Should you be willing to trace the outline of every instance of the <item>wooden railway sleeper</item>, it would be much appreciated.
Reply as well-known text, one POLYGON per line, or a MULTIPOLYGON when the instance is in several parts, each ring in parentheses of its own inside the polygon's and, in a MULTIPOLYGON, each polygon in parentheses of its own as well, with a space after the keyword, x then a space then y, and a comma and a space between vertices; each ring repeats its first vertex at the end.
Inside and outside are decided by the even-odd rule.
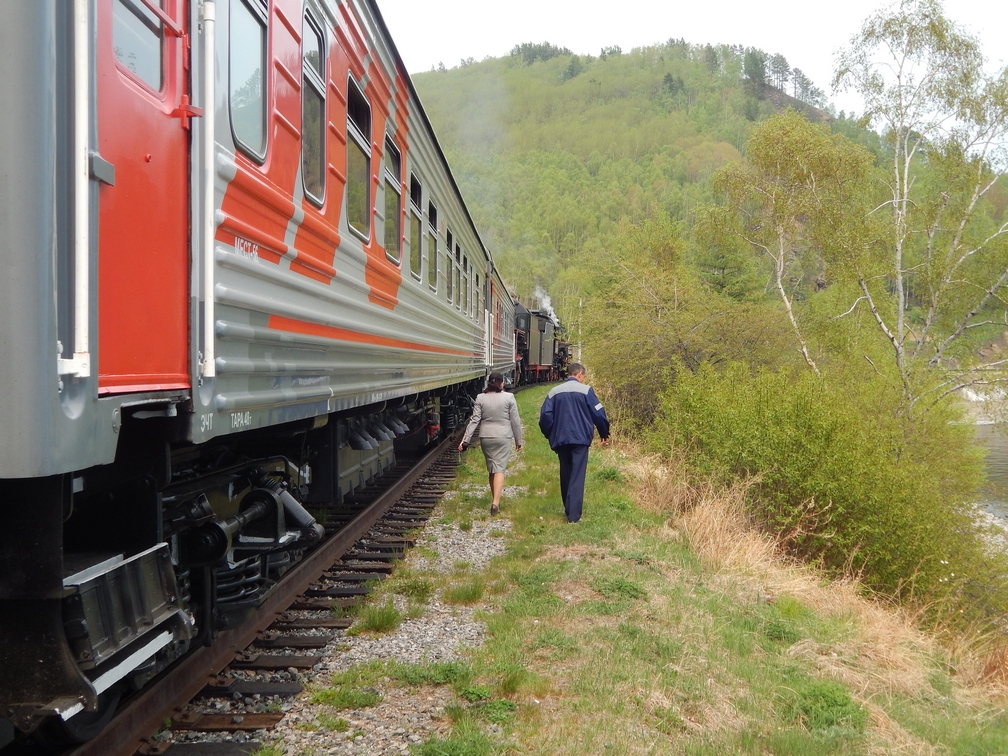
POLYGON ((251 680, 226 676, 219 676, 212 681, 199 693, 199 697, 222 697, 233 698, 237 695, 244 698, 257 695, 289 698, 299 694, 305 688, 298 680, 282 682, 251 680))
POLYGON ((299 618, 279 619, 270 626, 283 630, 306 629, 347 629, 353 624, 353 618, 348 618, 325 617, 323 618, 299 618))
POLYGON ((283 634, 275 631, 264 631, 260 638, 255 641, 255 647, 266 649, 279 649, 283 648, 298 649, 318 649, 325 648, 334 637, 330 634, 304 635, 283 634))
POLYGON ((292 668, 297 669, 310 669, 322 660, 322 655, 286 655, 243 652, 230 665, 233 669, 252 670, 284 670, 292 668))
POLYGON ((250 731, 272 729, 283 719, 284 714, 278 713, 213 714, 197 712, 184 712, 172 717, 172 729, 208 732, 223 732, 250 731))

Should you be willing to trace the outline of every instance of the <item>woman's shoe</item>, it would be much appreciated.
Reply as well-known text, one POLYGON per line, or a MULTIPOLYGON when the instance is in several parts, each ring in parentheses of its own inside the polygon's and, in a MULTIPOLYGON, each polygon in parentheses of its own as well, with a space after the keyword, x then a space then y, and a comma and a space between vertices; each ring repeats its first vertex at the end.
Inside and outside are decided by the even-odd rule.
POLYGON ((499 514, 499 506, 497 505, 492 505, 490 509, 490 514, 491 516, 499 514))

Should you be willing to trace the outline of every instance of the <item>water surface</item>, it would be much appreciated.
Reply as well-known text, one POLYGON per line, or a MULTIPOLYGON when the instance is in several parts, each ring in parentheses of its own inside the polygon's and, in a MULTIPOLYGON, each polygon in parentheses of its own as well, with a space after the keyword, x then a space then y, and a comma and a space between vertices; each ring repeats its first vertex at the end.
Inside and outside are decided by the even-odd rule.
POLYGON ((976 429, 976 437, 988 451, 986 466, 988 481, 984 488, 981 503, 985 510, 1008 520, 1008 429, 992 424, 977 424, 976 429))

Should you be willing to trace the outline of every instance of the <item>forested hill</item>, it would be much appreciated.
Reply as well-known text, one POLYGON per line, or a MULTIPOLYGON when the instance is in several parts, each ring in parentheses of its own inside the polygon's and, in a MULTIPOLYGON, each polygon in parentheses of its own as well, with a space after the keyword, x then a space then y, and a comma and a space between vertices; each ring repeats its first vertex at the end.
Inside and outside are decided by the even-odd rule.
POLYGON ((414 75, 415 84, 483 237, 517 294, 534 305, 532 293, 538 285, 549 291, 571 259, 600 249, 620 220, 639 221, 662 209, 672 218, 687 221, 690 208, 710 200, 709 176, 720 166, 739 157, 753 125, 787 106, 801 110, 817 121, 829 120, 827 113, 790 95, 823 105, 822 93, 798 70, 791 71, 782 57, 736 47, 693 46, 680 40, 626 53, 610 48, 597 57, 575 55, 547 43, 518 45, 510 56, 414 75))

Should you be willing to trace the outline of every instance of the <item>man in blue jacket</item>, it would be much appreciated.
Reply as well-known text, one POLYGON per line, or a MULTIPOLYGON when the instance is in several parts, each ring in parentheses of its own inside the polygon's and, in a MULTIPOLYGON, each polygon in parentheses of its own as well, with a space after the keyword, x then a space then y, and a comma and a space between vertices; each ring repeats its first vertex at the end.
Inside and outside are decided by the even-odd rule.
POLYGON ((582 514, 585 478, 589 451, 597 427, 603 447, 608 444, 610 425, 602 404, 591 387, 585 384, 585 369, 580 363, 571 363, 568 367, 566 381, 550 390, 541 409, 539 425, 559 459, 561 493, 568 522, 573 523, 579 522, 582 514))

